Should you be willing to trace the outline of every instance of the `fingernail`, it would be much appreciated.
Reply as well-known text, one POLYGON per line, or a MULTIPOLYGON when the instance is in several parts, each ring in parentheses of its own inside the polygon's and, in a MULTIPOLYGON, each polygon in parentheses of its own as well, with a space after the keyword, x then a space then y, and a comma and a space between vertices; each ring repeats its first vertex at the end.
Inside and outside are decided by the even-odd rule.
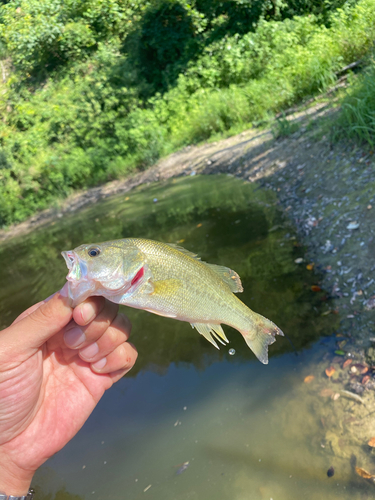
POLYGON ((73 328, 66 332, 65 332, 64 336, 64 340, 67 346, 71 348, 75 348, 81 345, 86 339, 86 337, 83 331, 78 327, 73 327, 73 328))
POLYGON ((95 310, 92 304, 88 303, 86 303, 82 305, 81 309, 81 313, 82 317, 86 324, 93 320, 95 316, 95 310))
POLYGON ((97 343, 96 342, 80 350, 80 355, 88 359, 92 358, 99 352, 99 348, 97 343))
POLYGON ((94 369, 99 370, 103 368, 106 364, 107 363, 107 359, 106 358, 102 358, 102 359, 91 365, 94 369))

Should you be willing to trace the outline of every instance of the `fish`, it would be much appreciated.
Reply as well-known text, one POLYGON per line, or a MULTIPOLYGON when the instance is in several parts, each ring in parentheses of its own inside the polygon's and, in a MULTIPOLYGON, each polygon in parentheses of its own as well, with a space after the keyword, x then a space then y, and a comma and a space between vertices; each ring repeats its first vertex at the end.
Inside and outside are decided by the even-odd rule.
POLYGON ((67 275, 68 291, 74 307, 90 296, 103 296, 113 302, 150 312, 165 317, 187 322, 219 350, 218 342, 224 345, 229 342, 220 324, 229 325, 240 332, 249 347, 262 363, 268 364, 268 346, 275 342, 277 335, 283 336, 283 332, 271 321, 248 308, 235 294, 243 291, 241 280, 236 272, 227 267, 204 262, 194 253, 174 244, 138 238, 127 238, 92 244, 83 244, 72 250, 61 252, 69 270, 67 275))

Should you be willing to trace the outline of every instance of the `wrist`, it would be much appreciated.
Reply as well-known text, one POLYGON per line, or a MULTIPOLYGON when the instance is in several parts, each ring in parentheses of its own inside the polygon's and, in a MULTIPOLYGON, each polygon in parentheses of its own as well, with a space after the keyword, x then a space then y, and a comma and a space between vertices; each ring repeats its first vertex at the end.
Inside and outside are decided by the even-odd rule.
POLYGON ((0 491, 5 493, 6 495, 21 496, 26 496, 29 490, 32 479, 34 474, 30 471, 26 471, 16 466, 10 464, 9 462, 5 463, 2 460, 0 463, 0 491))

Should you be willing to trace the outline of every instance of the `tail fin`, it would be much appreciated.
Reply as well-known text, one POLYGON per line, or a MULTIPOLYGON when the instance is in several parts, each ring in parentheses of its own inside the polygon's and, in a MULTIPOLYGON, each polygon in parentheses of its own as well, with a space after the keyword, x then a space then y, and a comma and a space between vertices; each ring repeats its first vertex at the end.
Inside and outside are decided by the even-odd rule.
POLYGON ((242 334, 247 344, 257 357, 263 364, 268 364, 268 346, 276 341, 275 335, 284 336, 283 332, 271 321, 264 317, 252 312, 251 323, 252 328, 246 331, 241 331, 242 334))

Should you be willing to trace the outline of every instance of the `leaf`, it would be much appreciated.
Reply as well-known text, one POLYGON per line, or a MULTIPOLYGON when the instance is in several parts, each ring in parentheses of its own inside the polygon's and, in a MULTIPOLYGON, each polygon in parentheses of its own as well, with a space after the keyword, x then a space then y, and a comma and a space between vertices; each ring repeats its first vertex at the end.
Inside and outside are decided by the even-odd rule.
POLYGON ((351 364, 352 362, 352 360, 351 359, 347 359, 343 364, 343 368, 345 368, 351 364))
POLYGON ((311 263, 307 265, 306 268, 306 269, 310 271, 313 270, 314 266, 314 263, 311 263))
POLYGON ((371 447, 375 447, 375 437, 372 437, 368 442, 367 444, 371 447))
POLYGON ((334 367, 333 366, 329 366, 331 367, 326 368, 325 372, 328 377, 330 378, 335 372, 336 371, 334 367))
POLYGON ((333 352, 336 352, 334 353, 340 356, 344 356, 345 354, 345 352, 341 350, 337 350, 333 352))
POLYGON ((202 227, 202 223, 199 223, 199 225, 198 223, 196 227, 198 228, 202 227))
POLYGON ((375 476, 371 474, 367 471, 364 469, 356 466, 355 469, 356 473, 361 477, 367 479, 373 479, 375 476))
POLYGON ((361 382, 363 385, 367 384, 371 377, 369 376, 371 375, 365 375, 362 380, 361 382))
POLYGON ((304 380, 305 383, 311 383, 314 379, 315 378, 314 375, 309 375, 305 377, 304 380))
POLYGON ((313 285, 312 284, 311 289, 313 292, 318 292, 322 291, 321 287, 320 287, 317 285, 313 285))

